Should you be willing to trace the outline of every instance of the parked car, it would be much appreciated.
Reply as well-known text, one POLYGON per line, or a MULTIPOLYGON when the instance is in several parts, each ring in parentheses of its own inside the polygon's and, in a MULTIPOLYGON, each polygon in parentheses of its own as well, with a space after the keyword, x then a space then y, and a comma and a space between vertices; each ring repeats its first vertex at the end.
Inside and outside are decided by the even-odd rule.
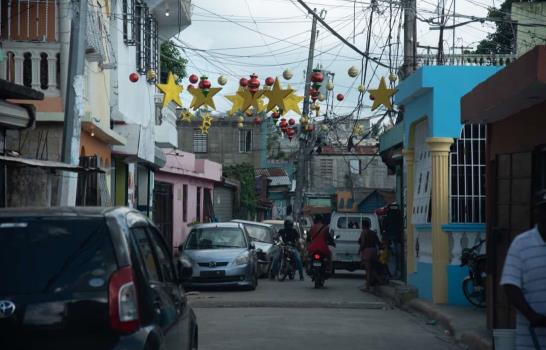
POLYGON ((359 245, 358 241, 362 231, 362 222, 369 221, 371 225, 371 229, 376 231, 379 237, 381 237, 378 219, 376 214, 370 213, 347 213, 333 212, 330 224, 330 234, 333 236, 339 236, 336 241, 336 248, 331 247, 334 266, 335 269, 346 269, 350 271, 361 269, 361 259, 359 255, 359 245))
POLYGON ((193 268, 193 275, 185 282, 186 286, 191 288, 209 286, 214 286, 218 287, 227 286, 243 287, 253 291, 258 286, 258 266, 256 248, 244 226, 239 223, 227 223, 220 223, 202 224, 194 226, 190 232, 182 248, 182 259, 189 261, 193 268))
POLYGON ((173 349, 198 349, 198 328, 195 314, 187 303, 181 281, 191 275, 191 266, 174 263, 171 253, 159 232, 147 217, 129 208, 45 208, 41 209, 1 209, 0 214, 0 264, 3 268, 0 289, 0 350, 42 349, 69 350, 173 349))
POLYGON ((276 232, 273 226, 269 224, 243 220, 232 220, 232 222, 236 222, 244 225, 251 239, 255 243, 257 253, 259 274, 260 277, 268 276, 272 261, 278 250, 278 248, 274 243, 274 239, 276 232))

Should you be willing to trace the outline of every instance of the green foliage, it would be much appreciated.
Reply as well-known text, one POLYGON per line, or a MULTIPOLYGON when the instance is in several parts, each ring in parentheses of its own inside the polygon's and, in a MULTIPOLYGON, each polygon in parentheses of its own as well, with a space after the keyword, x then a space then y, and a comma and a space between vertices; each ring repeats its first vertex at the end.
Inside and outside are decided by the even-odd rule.
MULTIPOLYGON (((517 0, 505 0, 501 5, 500 9, 494 8, 489 8, 488 17, 496 20, 496 30, 494 33, 488 34, 487 38, 481 41, 474 53, 479 54, 509 54, 515 52, 515 33, 518 25, 511 23, 511 7, 513 2, 520 2, 517 0)), ((545 0, 532 0, 528 2, 540 2, 545 0)))
POLYGON ((182 79, 187 76, 186 68, 188 60, 182 57, 180 51, 171 40, 161 43, 161 56, 160 60, 161 64, 161 68, 162 81, 166 80, 166 77, 169 71, 176 75, 178 78, 177 83, 181 83, 182 79))
POLYGON ((223 171, 225 177, 237 179, 241 184, 240 202, 242 207, 250 213, 255 213, 257 207, 256 192, 255 169, 253 165, 249 163, 241 163, 229 166, 224 166, 223 171))

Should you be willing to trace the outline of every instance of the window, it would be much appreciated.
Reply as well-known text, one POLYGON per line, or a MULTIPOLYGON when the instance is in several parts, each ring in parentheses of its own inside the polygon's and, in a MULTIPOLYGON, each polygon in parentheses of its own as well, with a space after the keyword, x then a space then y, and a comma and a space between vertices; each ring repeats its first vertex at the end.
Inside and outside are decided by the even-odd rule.
POLYGON ((199 129, 195 129, 194 131, 193 138, 193 152, 196 153, 207 153, 208 149, 208 134, 206 134, 202 133, 199 129))
POLYGON ((123 37, 126 45, 135 45, 135 34, 134 30, 135 12, 135 0, 123 0, 122 5, 123 32, 123 37))
POLYGON ((331 159, 320 159, 320 175, 322 179, 322 182, 324 186, 328 186, 332 185, 333 181, 333 160, 331 159))
POLYGON ((350 173, 353 174, 357 175, 361 173, 361 164, 360 160, 356 159, 354 159, 349 161, 350 173))
POLYGON ((252 148, 252 130, 246 129, 242 129, 244 130, 239 130, 239 153, 246 153, 251 152, 252 148))
POLYGON ((486 133, 486 125, 474 124, 468 124, 463 127, 460 138, 456 140, 452 146, 450 156, 450 222, 455 223, 485 223, 485 155, 486 133))
POLYGON ((196 220, 200 222, 201 220, 201 187, 197 187, 196 198, 196 220))
POLYGON ((415 144, 414 183, 413 195, 414 201, 412 211, 412 224, 425 224, 430 223, 430 219, 431 187, 432 175, 431 177, 432 160, 429 148, 425 141, 429 134, 428 129, 428 123, 426 119, 415 126, 414 142, 415 144))
POLYGON ((157 20, 153 16, 149 14, 149 9, 145 3, 140 1, 136 3, 134 15, 134 24, 133 28, 134 42, 136 46, 136 53, 137 71, 141 74, 145 74, 149 70, 157 71, 159 62, 159 44, 157 20))
POLYGON ((133 234, 136 241, 140 250, 144 264, 145 269, 148 275, 149 281, 160 281, 156 262, 151 245, 146 232, 146 229, 142 227, 137 227, 132 229, 133 234))
POLYGON ((164 282, 169 282, 173 283, 176 282, 176 277, 169 252, 165 245, 165 243, 159 233, 155 228, 150 228, 149 231, 153 246, 154 246, 160 268, 161 274, 164 282))
POLYGON ((183 222, 187 222, 187 213, 188 195, 188 185, 184 184, 183 187, 183 205, 182 210, 183 222))

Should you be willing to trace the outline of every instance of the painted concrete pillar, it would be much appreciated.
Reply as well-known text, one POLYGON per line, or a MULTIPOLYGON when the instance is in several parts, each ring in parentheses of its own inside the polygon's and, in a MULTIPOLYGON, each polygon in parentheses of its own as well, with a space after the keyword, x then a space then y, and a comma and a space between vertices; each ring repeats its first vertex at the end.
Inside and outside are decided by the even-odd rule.
POLYGON ((432 234, 432 298, 434 303, 448 303, 448 281, 447 268, 450 258, 448 235, 443 231, 441 226, 448 223, 449 217, 449 163, 448 159, 451 146, 453 142, 453 138, 428 138, 426 141, 429 147, 432 158, 432 178, 431 197, 432 197, 430 210, 432 210, 431 220, 432 234))
POLYGON ((407 254, 406 258, 407 266, 407 274, 414 273, 416 272, 415 263, 414 236, 414 227, 412 223, 413 206, 414 164, 414 148, 409 149, 404 149, 403 152, 404 160, 406 164, 407 178, 405 182, 406 184, 406 246, 407 254))

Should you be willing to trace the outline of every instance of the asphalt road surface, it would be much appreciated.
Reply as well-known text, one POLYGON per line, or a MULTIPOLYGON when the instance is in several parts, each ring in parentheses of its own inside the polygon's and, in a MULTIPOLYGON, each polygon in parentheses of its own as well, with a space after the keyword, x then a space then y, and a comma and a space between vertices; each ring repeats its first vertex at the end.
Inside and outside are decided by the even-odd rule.
POLYGON ((326 281, 326 289, 313 290, 311 280, 281 282, 261 280, 257 290, 252 292, 209 290, 190 293, 190 301, 197 315, 199 327, 199 348, 205 350, 248 350, 252 349, 273 350, 311 349, 315 350, 370 349, 403 349, 407 350, 460 349, 448 335, 437 325, 429 325, 427 321, 418 316, 391 307, 381 299, 371 294, 360 291, 358 287, 363 284, 363 278, 355 274, 346 274, 326 281))

